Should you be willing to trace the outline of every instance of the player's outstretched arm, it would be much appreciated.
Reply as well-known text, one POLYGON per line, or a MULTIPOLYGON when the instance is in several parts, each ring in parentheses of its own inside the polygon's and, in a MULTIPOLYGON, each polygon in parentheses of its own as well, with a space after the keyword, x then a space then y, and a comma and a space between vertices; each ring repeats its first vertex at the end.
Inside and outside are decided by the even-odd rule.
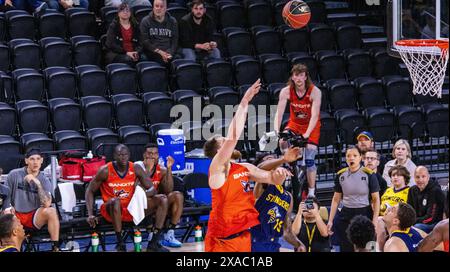
POLYGON ((249 171, 249 179, 259 183, 264 183, 276 185, 281 185, 288 176, 292 176, 292 175, 287 169, 280 167, 270 171, 263 170, 251 164, 247 163, 242 163, 249 171))

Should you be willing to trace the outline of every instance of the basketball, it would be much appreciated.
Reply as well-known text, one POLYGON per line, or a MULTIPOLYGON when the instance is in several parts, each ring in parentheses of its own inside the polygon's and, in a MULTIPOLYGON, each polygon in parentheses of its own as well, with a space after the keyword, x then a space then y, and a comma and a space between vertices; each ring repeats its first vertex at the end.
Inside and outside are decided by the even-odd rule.
POLYGON ((286 24, 292 28, 296 28, 295 29, 304 27, 309 21, 310 20, 311 14, 309 6, 304 2, 300 0, 294 0, 287 2, 283 9, 282 14, 284 20, 286 24))

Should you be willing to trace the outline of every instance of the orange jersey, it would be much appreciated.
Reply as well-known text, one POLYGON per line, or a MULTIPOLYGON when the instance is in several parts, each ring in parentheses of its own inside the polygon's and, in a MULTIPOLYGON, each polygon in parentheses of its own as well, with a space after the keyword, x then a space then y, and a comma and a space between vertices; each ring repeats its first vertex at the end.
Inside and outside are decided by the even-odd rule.
MULTIPOLYGON (((307 131, 311 117, 312 103, 310 96, 315 86, 311 85, 303 97, 299 97, 296 92, 294 87, 289 88, 290 96, 290 115, 288 123, 285 129, 289 129, 298 135, 303 134, 307 131)), ((318 145, 320 134, 320 126, 321 128, 320 117, 309 137, 309 142, 318 145)))
POLYGON ((244 166, 236 163, 231 163, 227 179, 221 188, 217 189, 212 189, 212 211, 211 209, 208 225, 208 231, 207 235, 211 237, 225 238, 231 235, 241 232, 259 224, 258 218, 259 214, 254 206, 255 200, 252 189, 251 191, 248 175, 249 175, 248 169, 244 166))
POLYGON ((158 187, 161 182, 162 178, 161 170, 160 165, 159 166, 157 163, 156 168, 151 176, 151 180, 156 191, 158 190, 158 187))
POLYGON ((103 201, 105 203, 112 198, 119 197, 121 201, 121 204, 128 204, 133 196, 135 190, 135 186, 136 176, 133 163, 129 162, 128 168, 127 172, 124 177, 120 177, 114 167, 112 162, 107 163, 108 171, 108 179, 101 184, 100 188, 103 201))

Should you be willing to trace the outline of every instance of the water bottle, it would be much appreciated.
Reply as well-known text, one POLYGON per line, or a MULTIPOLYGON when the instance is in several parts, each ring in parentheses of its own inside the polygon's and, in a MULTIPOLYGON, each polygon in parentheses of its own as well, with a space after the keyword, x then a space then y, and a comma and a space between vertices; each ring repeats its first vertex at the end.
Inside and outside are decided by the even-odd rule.
POLYGON ((93 154, 91 150, 89 150, 88 154, 86 156, 87 159, 92 159, 93 158, 93 154))
POLYGON ((95 231, 93 234, 92 232, 91 241, 91 251, 94 252, 98 252, 99 240, 98 234, 95 231))
POLYGON ((133 238, 134 244, 134 248, 135 252, 141 252, 142 248, 141 245, 142 239, 141 232, 138 230, 136 230, 134 234, 134 240, 133 238))
POLYGON ((202 230, 201 226, 197 225, 195 228, 195 242, 202 242, 203 240, 202 230))

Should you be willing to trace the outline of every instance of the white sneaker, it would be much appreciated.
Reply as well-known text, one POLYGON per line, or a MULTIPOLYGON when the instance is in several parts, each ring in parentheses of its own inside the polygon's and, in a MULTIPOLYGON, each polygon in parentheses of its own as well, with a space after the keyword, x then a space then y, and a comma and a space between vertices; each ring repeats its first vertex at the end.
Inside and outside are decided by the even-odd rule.
POLYGON ((176 239, 174 234, 174 230, 170 229, 172 230, 168 230, 167 233, 164 234, 164 238, 161 242, 161 245, 168 247, 181 247, 182 245, 182 243, 176 239))

